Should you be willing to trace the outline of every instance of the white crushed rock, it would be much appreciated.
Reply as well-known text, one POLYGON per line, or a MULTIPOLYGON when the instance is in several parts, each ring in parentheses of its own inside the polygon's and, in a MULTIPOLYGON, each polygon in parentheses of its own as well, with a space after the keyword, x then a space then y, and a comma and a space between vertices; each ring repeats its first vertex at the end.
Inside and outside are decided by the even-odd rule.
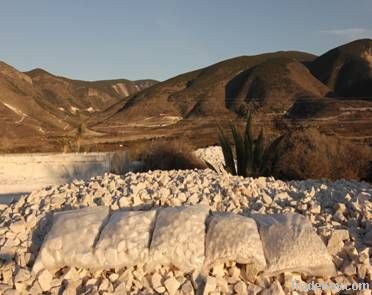
POLYGON ((244 216, 231 213, 215 213, 210 217, 205 241, 206 247, 204 264, 208 272, 210 267, 214 265, 218 262, 222 264, 229 261, 235 261, 240 264, 250 264, 255 273, 253 274, 255 275, 266 268, 266 261, 262 244, 255 220, 244 216))
POLYGON ((179 269, 186 273, 195 270, 201 270, 204 262, 205 244, 206 221, 209 211, 208 206, 200 206, 176 207, 169 207, 158 211, 150 247, 150 253, 151 265, 174 265, 179 269))
POLYGON ((250 213, 254 212, 268 214, 294 212, 302 214, 309 220, 332 254, 337 268, 337 275, 328 280, 349 285, 364 282, 372 284, 371 250, 372 222, 372 185, 363 182, 314 180, 285 182, 269 178, 245 178, 224 174, 220 175, 208 169, 207 170, 169 171, 156 171, 144 173, 129 173, 121 177, 116 175, 110 174, 94 178, 87 182, 79 181, 35 191, 7 207, 0 207, 0 294, 41 294, 44 290, 54 294, 151 294, 157 293, 178 294, 195 294, 195 289, 205 285, 204 294, 232 293, 241 294, 290 294, 291 277, 306 282, 323 282, 329 279, 307 277, 292 273, 286 273, 271 278, 260 276, 253 278, 245 272, 245 266, 232 261, 213 267, 204 284, 195 273, 187 274, 173 268, 160 266, 151 273, 146 273, 141 266, 92 272, 82 268, 64 268, 55 273, 40 273, 36 276, 31 269, 44 237, 48 231, 52 212, 85 207, 107 206, 114 210, 121 208, 146 209, 158 207, 201 204, 208 205, 212 211, 221 211, 239 213, 250 213))
POLYGON ((46 236, 38 257, 33 267, 34 273, 44 268, 57 270, 62 267, 71 265, 88 268, 97 268, 98 261, 90 250, 95 243, 95 238, 100 232, 101 224, 107 220, 109 213, 108 208, 102 206, 93 208, 86 208, 79 210, 70 210, 56 213, 53 218, 53 226, 46 236))
POLYGON ((322 277, 331 277, 336 275, 335 267, 324 243, 318 235, 313 230, 311 223, 302 215, 294 213, 283 215, 272 215, 254 214, 253 218, 255 219, 259 226, 260 236, 264 250, 265 256, 269 266, 265 273, 273 275, 288 272, 302 273, 322 277))
POLYGON ((103 228, 95 246, 95 257, 102 269, 119 268, 123 266, 133 266, 139 264, 144 264, 149 258, 149 251, 148 247, 151 240, 151 234, 155 222, 156 210, 138 211, 126 211, 118 210, 113 213, 108 222, 103 228))
POLYGON ((220 146, 209 146, 209 147, 197 149, 194 153, 196 156, 205 162, 211 165, 215 170, 219 172, 223 172, 225 171, 224 167, 225 163, 223 154, 222 149, 220 146))

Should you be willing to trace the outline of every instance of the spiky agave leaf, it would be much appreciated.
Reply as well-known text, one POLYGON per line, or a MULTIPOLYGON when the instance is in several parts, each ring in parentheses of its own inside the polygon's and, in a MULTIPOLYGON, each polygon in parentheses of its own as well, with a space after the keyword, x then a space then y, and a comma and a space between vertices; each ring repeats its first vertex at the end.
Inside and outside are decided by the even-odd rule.
POLYGON ((225 170, 230 173, 234 175, 236 175, 236 171, 234 159, 232 149, 226 137, 223 132, 222 128, 220 126, 219 128, 219 140, 222 150, 224 156, 225 164, 225 170))
POLYGON ((231 125, 231 130, 233 137, 235 145, 236 154, 237 170, 237 174, 243 176, 245 176, 246 172, 246 156, 245 147, 243 139, 241 135, 237 130, 235 126, 231 125))
POLYGON ((216 172, 217 173, 219 173, 219 171, 217 171, 217 170, 209 161, 205 160, 203 160, 203 161, 208 168, 216 172))
POLYGON ((253 171, 256 175, 260 173, 261 168, 262 164, 262 160, 264 152, 264 141, 263 130, 261 129, 260 133, 257 139, 255 140, 253 158, 254 156, 253 163, 253 171))
POLYGON ((221 127, 219 127, 219 139, 225 161, 225 170, 234 175, 238 174, 245 177, 250 176, 256 177, 259 176, 266 175, 272 172, 274 165, 270 165, 270 159, 273 158, 273 164, 275 164, 278 159, 278 155, 275 150, 283 137, 280 137, 275 140, 265 149, 263 131, 262 129, 257 139, 253 139, 252 126, 252 117, 250 113, 248 113, 244 134, 239 133, 236 127, 232 125, 230 127, 235 145, 236 155, 236 166, 234 160, 233 149, 223 131, 221 127))
POLYGON ((247 141, 253 142, 253 138, 252 125, 252 116, 250 112, 247 115, 247 117, 245 129, 245 137, 247 141))
POLYGON ((246 123, 244 135, 244 141, 246 160, 246 170, 245 174, 248 175, 246 176, 251 175, 253 167, 253 152, 254 142, 252 130, 252 118, 251 113, 248 113, 246 123))

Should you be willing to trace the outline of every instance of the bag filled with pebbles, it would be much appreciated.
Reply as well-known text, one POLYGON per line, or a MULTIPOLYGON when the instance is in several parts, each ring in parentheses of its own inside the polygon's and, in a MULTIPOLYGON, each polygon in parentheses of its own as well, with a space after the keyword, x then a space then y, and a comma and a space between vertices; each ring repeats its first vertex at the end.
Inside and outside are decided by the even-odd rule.
POLYGON ((170 207, 159 210, 156 221, 150 248, 150 255, 151 263, 150 268, 161 265, 172 265, 184 272, 190 272, 194 270, 200 271, 203 265, 204 260, 205 242, 205 232, 206 228, 205 224, 209 211, 209 207, 197 205, 199 206, 181 207, 170 207))
POLYGON ((206 255, 204 267, 204 271, 208 271, 214 264, 224 263, 229 261, 233 261, 242 264, 246 264, 249 268, 254 277, 258 273, 266 268, 266 262, 260 237, 258 231, 256 223, 254 219, 231 213, 214 213, 209 220, 206 239, 206 255))
POLYGON ((332 277, 337 273, 331 257, 326 247, 321 239, 314 230, 311 224, 304 216, 294 213, 285 215, 266 215, 254 214, 253 217, 257 222, 268 267, 264 274, 271 276, 286 272, 295 272, 302 273, 313 276, 328 277, 332 277))
POLYGON ((95 254, 98 260, 100 266, 104 269, 110 268, 129 267, 140 264, 145 264, 149 257, 149 246, 151 239, 151 235, 155 221, 156 212, 154 209, 149 211, 119 211, 112 214, 109 221, 101 233, 100 238, 96 245, 95 254))
POLYGON ((98 262, 93 253, 93 248, 96 238, 99 234, 101 228, 105 223, 109 215, 109 207, 101 207, 87 208, 54 213, 53 218, 53 224, 49 232, 45 238, 42 246, 34 265, 33 270, 37 272, 42 269, 55 270, 65 266, 89 268, 93 269, 99 267, 98 262))

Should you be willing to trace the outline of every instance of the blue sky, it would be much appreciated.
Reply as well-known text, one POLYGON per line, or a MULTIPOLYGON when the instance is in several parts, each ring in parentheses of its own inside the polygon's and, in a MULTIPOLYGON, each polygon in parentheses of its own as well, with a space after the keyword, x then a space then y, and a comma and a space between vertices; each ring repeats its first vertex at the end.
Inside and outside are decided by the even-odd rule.
POLYGON ((55 74, 67 76, 72 78, 89 80, 119 78, 137 79, 148 78, 163 80, 178 74, 208 65, 230 57, 282 50, 300 50, 319 54, 339 45, 358 38, 372 38, 372 0, 262 0, 258 1, 240 0, 184 0, 120 0, 65 0, 61 1, 41 0, 3 0, 0 9, 0 59, 21 70, 28 70, 37 67, 41 67, 55 74))

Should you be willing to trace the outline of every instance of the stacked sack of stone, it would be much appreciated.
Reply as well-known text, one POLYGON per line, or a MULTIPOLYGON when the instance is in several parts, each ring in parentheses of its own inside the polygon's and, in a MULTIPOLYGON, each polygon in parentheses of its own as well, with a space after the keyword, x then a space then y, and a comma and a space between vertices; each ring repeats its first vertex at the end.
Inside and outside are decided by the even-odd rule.
MULTIPOLYGON (((262 278, 271 277, 290 272, 325 278, 333 277, 336 273, 335 267, 325 245, 307 220, 301 215, 293 213, 282 215, 268 215, 254 214, 249 217, 232 213, 216 212, 209 214, 209 208, 201 205, 185 207, 171 207, 145 211, 115 211, 110 213, 108 207, 87 208, 62 212, 54 214, 52 227, 46 236, 33 268, 36 278, 47 271, 55 272, 64 267, 78 267, 93 270, 115 269, 141 266, 145 273, 159 271, 164 265, 175 268, 183 273, 195 273, 199 275, 193 288, 200 289, 203 284, 206 295, 217 287, 209 273, 218 271, 218 265, 234 262, 245 266, 242 275, 248 282, 255 282, 259 276, 262 278)), ((170 289, 178 289, 179 285, 173 279, 168 284, 170 289)))

